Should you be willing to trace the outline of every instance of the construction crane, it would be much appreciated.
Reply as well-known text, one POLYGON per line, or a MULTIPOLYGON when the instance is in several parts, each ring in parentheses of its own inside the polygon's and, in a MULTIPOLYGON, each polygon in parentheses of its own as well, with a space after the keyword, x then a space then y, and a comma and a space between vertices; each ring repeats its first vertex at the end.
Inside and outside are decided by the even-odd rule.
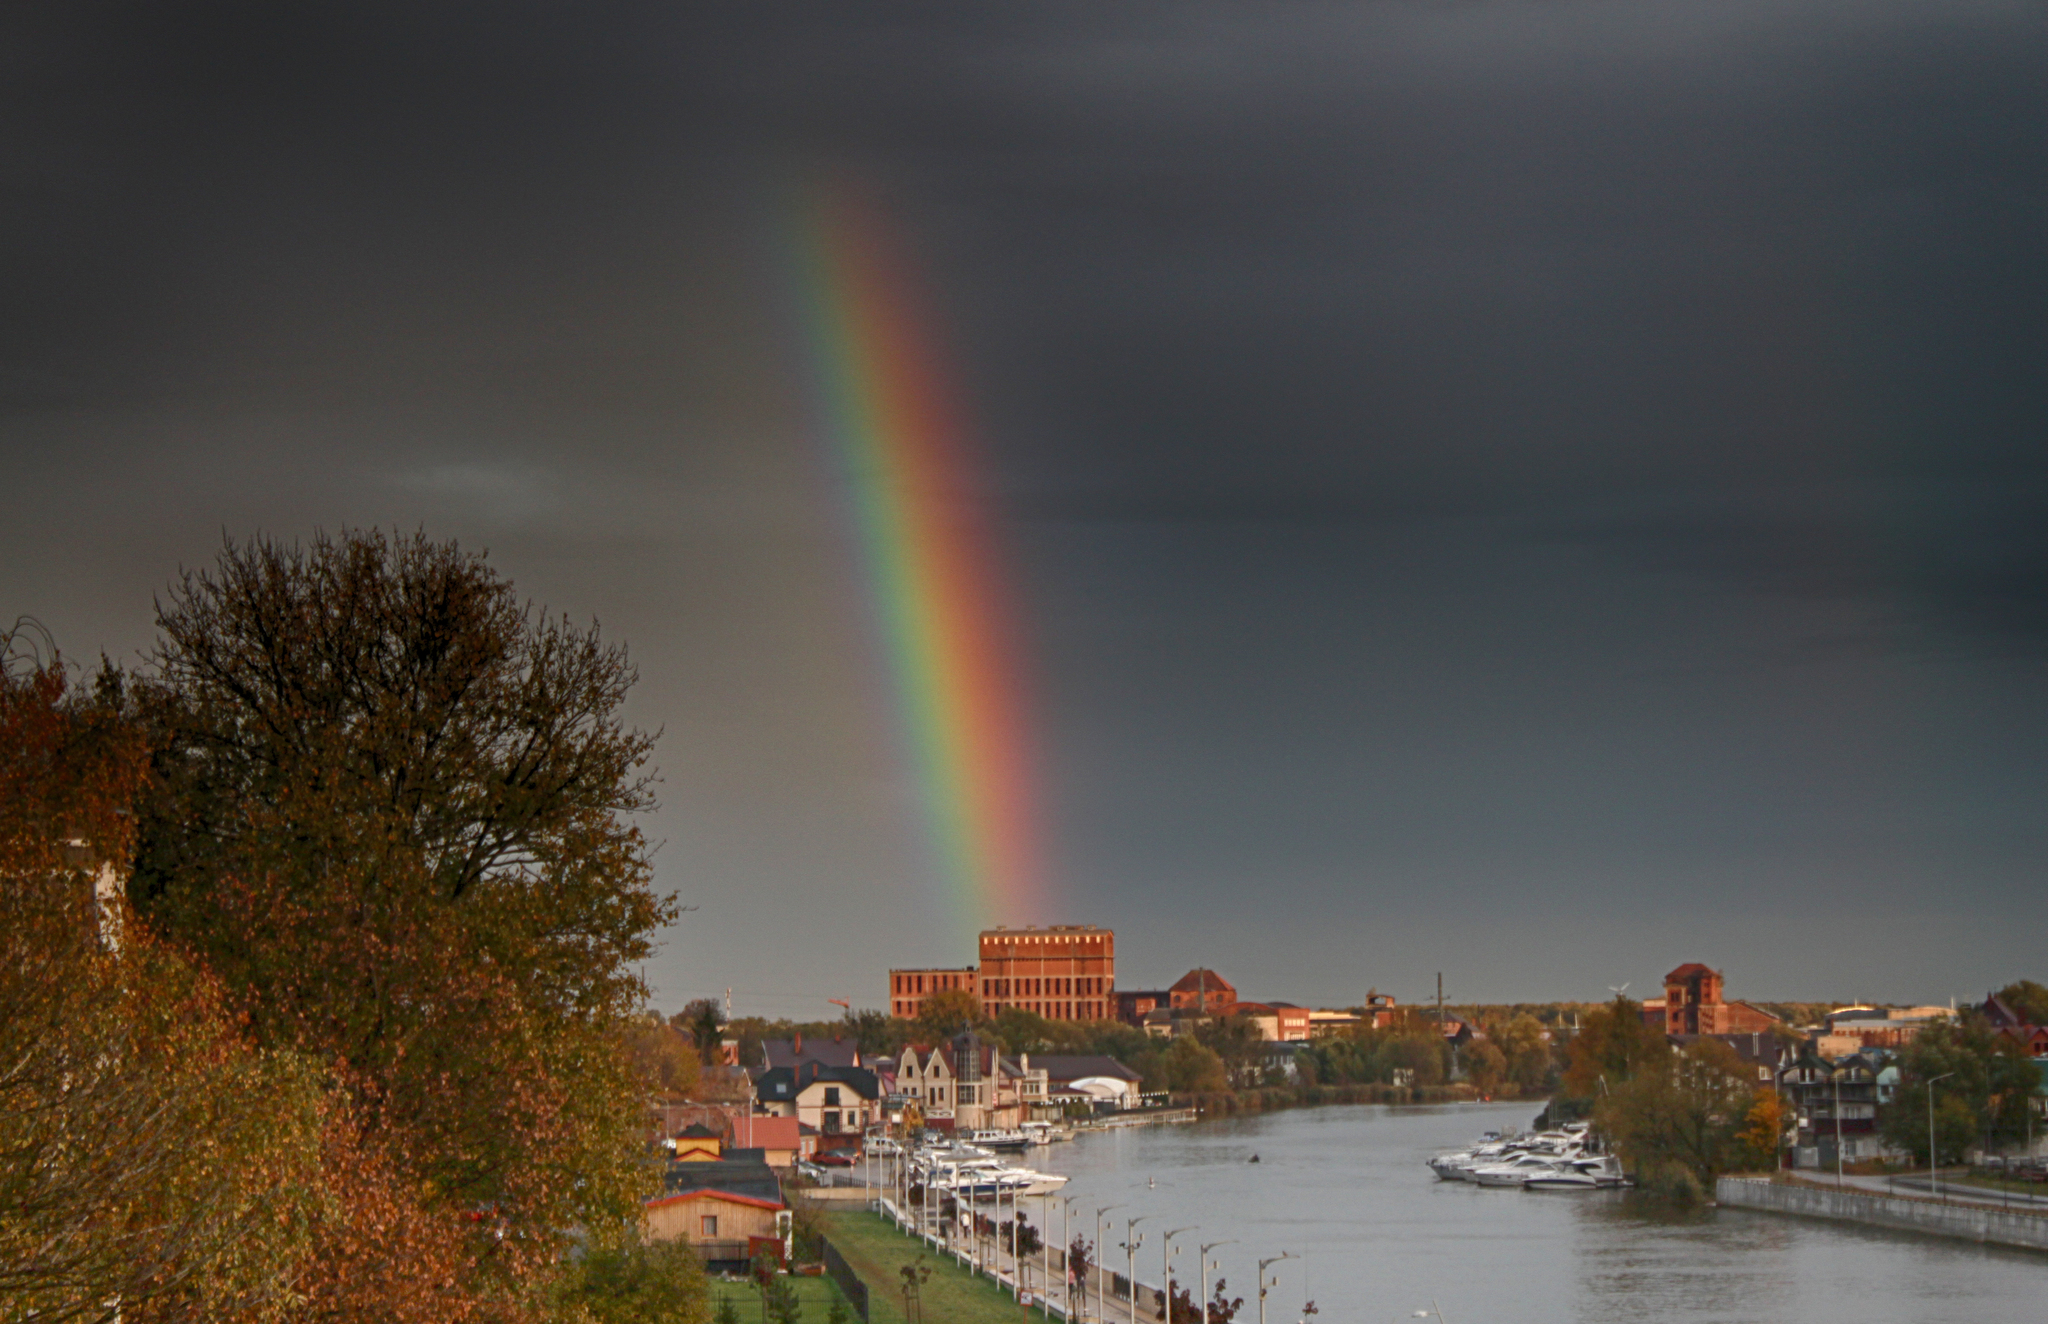
POLYGON ((829 1004, 840 1006, 849 1017, 851 1013, 850 1003, 847 999, 833 998, 827 998, 829 1004))

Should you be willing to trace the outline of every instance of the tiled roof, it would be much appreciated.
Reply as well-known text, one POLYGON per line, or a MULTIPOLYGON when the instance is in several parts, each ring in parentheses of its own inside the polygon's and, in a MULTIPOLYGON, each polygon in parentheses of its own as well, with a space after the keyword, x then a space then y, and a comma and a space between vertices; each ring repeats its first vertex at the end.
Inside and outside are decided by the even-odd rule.
POLYGON ((657 1202, 687 1197, 707 1191, 781 1208, 784 1203, 778 1178, 766 1164, 757 1160, 720 1159, 715 1161, 677 1162, 670 1163, 664 1175, 663 1191, 657 1202))
POLYGON ((794 1067, 804 1062, 816 1062, 826 1066, 850 1068, 860 1065, 859 1045, 854 1039, 836 1038, 804 1038, 798 1041, 784 1040, 764 1040, 763 1048, 769 1068, 794 1067))

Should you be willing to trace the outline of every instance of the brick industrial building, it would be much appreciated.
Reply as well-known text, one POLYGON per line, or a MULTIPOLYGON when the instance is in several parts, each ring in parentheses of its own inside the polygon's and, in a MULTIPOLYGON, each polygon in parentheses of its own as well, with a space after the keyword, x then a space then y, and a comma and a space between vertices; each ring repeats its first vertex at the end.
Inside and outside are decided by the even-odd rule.
POLYGON ((1018 929, 1003 927, 982 931, 979 940, 979 967, 963 968, 898 969, 890 971, 890 1008, 893 1015, 914 1019, 926 996, 944 989, 964 989, 977 997, 991 1016, 1013 1006, 1055 1020, 1095 1020, 1111 1018, 1115 1010, 1115 943, 1113 930, 1090 925, 1059 925, 1018 929))
POLYGON ((1746 1002, 1724 1000, 1724 975, 1703 964, 1687 962, 1665 976, 1665 998, 1661 1001, 1645 1001, 1642 1005, 1642 1019, 1650 1028, 1672 1035, 1722 1035, 1763 1033, 1779 1022, 1775 1016, 1746 1002))

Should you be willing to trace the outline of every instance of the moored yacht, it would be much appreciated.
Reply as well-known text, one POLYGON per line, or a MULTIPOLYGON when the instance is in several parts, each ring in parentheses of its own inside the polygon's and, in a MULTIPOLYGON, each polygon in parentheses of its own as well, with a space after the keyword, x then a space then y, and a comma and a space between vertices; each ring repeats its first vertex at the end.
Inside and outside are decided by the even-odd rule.
POLYGON ((1539 1174, 1555 1173, 1565 1165, 1559 1157, 1523 1152, 1506 1162, 1472 1169, 1470 1179, 1476 1184, 1487 1187, 1520 1187, 1539 1174))

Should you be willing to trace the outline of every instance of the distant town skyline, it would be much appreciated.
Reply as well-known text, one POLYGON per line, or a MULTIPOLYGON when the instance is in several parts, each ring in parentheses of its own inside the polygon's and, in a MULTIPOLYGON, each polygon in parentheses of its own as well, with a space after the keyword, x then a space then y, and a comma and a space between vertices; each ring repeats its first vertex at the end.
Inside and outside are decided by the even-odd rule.
POLYGON ((2048 251, 2040 242, 2048 30, 2032 5, 1680 0, 1659 7, 1074 5, 1028 2, 993 9, 595 5, 510 23, 457 10, 48 8, 10 28, 25 115, 10 130, 0 369, 0 618, 35 615, 81 665, 148 647, 153 593, 232 539, 376 524, 482 547, 527 596, 627 642, 642 672, 629 709, 659 740, 658 882, 691 907, 645 972, 661 1007, 732 990, 740 1009, 808 1019, 880 1002, 888 968, 965 964, 978 922, 1102 924, 1120 934, 1119 985, 1152 988, 1206 965, 1252 997, 1348 1006, 1368 989, 1478 1001, 1592 999, 1707 959, 1746 997, 1944 1003, 2042 973, 2030 921, 2048 853, 2048 251), (980 527, 1010 745, 918 743, 925 662, 885 586, 903 548, 860 521, 887 513, 890 412, 832 414, 834 324, 806 301, 790 200, 822 187, 866 197, 900 261, 866 334, 884 357, 894 308, 919 329, 896 411, 945 402, 951 476, 929 507, 980 527), (967 794, 1015 773, 1002 804, 967 794))

